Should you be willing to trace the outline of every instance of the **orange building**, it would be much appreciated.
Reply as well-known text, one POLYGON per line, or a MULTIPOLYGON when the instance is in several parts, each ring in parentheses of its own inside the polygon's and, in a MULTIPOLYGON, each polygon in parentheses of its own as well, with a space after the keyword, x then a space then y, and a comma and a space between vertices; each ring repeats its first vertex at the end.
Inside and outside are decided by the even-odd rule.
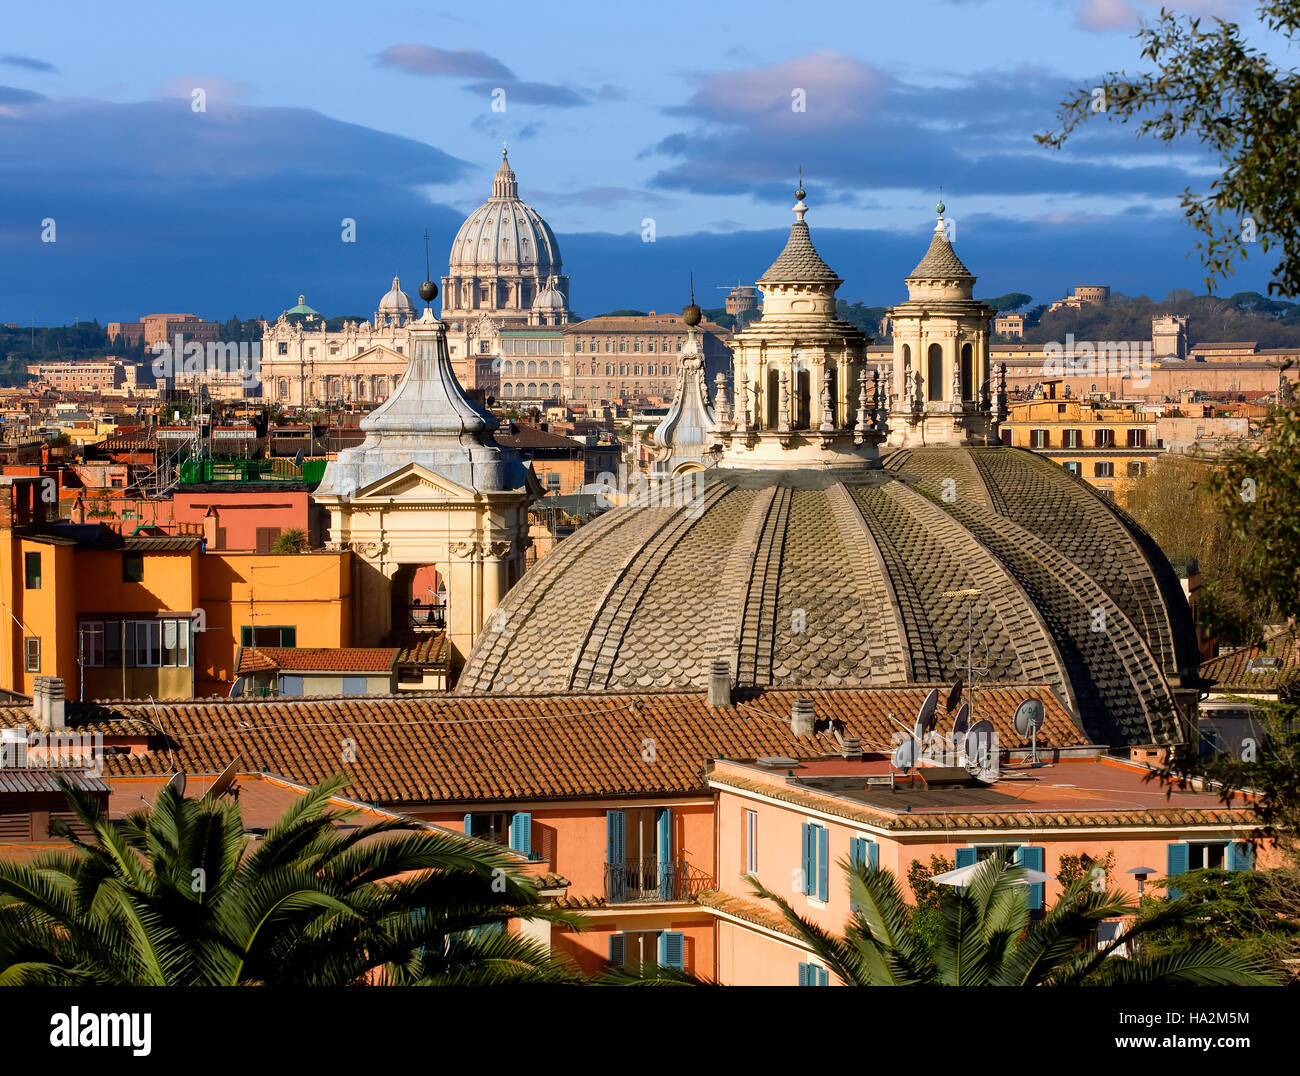
POLYGON ((204 552, 201 537, 121 536, 97 524, 45 524, 51 506, 42 499, 43 478, 0 478, 0 599, 8 613, 0 630, 0 688, 30 695, 36 676, 61 676, 72 698, 187 698, 228 691, 237 674, 241 646, 343 647, 353 642, 350 552, 277 555, 204 552))

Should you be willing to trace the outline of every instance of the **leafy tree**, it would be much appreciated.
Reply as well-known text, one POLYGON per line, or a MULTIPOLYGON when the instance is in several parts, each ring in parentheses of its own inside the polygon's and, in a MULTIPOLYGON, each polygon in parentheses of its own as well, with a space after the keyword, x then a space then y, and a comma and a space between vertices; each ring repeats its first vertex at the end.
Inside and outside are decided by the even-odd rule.
POLYGON ((1188 901, 1168 901, 1136 921, 1125 936, 1099 947, 1094 944, 1099 923, 1139 912, 1124 893, 1109 888, 1098 892, 1082 881, 1068 889, 1037 923, 1031 923, 1023 869, 991 856, 962 891, 948 890, 940 899, 942 930, 932 950, 914 929, 915 910, 907 906, 892 872, 844 863, 856 911, 840 937, 797 914, 783 898, 754 883, 757 894, 775 902, 802 939, 844 983, 851 985, 1065 985, 1269 985, 1279 980, 1257 960, 1206 939, 1152 957, 1110 958, 1120 946, 1155 930, 1185 922, 1194 912, 1188 901))
POLYGON ((944 891, 943 886, 930 880, 932 876, 944 873, 954 868, 953 861, 939 854, 931 854, 929 869, 914 859, 909 866, 906 875, 914 900, 914 909, 911 920, 913 929, 928 950, 933 951, 942 930, 941 902, 944 891))
MULTIPOLYGON (((1262 51, 1248 46, 1239 25, 1218 18, 1205 30, 1201 18, 1185 18, 1163 8, 1158 19, 1140 29, 1141 55, 1155 69, 1134 76, 1115 71, 1105 76, 1097 96, 1092 85, 1078 88, 1059 106, 1057 131, 1034 136, 1039 143, 1059 149, 1084 122, 1097 115, 1137 124, 1137 133, 1168 143, 1192 135, 1223 168, 1203 195, 1186 188, 1180 197, 1185 217, 1198 234, 1207 290, 1230 275, 1254 238, 1265 253, 1277 247, 1280 256, 1269 287, 1270 294, 1300 295, 1300 188, 1294 181, 1300 144, 1300 71, 1274 65, 1262 51)), ((1258 6, 1262 24, 1294 45, 1300 26, 1300 0, 1266 0, 1258 6)))
POLYGON ((1032 296, 1028 294, 1019 292, 1011 292, 997 297, 980 299, 979 301, 990 307, 997 312, 1016 311, 1032 302, 1032 296))
POLYGON ((271 554, 295 554, 305 552, 308 547, 308 534, 300 528, 289 528, 281 533, 275 540, 271 549, 271 554))
POLYGON ((1087 880, 1090 886, 1109 878, 1115 863, 1115 854, 1112 848, 1099 858, 1083 853, 1077 855, 1063 854, 1059 857, 1059 869, 1056 877, 1058 882, 1067 889, 1079 882, 1087 880), (1099 869, 1103 872, 1099 879, 1093 872, 1099 869))
POLYGON ((412 820, 395 818, 342 830, 337 826, 357 812, 332 808, 329 798, 346 784, 341 775, 312 788, 285 812, 256 844, 246 835, 238 801, 185 798, 168 786, 153 803, 115 823, 89 799, 68 789, 74 811, 91 836, 82 841, 60 819, 57 828, 74 846, 23 862, 0 861, 0 985, 349 985, 372 981, 449 984, 577 980, 574 970, 534 942, 498 931, 511 918, 540 918, 577 926, 581 920, 538 902, 537 891, 510 857, 452 834, 428 831, 412 820))

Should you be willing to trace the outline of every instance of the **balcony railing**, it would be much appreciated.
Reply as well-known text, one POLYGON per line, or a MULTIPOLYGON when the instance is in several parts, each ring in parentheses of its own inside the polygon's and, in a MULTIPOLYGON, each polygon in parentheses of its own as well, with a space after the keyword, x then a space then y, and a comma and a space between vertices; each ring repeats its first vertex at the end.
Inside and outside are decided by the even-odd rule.
POLYGON ((408 627, 421 628, 441 629, 445 628, 445 605, 413 605, 408 607, 408 627))
POLYGON ((699 893, 713 887, 713 878, 684 860, 660 861, 656 856, 605 865, 605 895, 609 903, 623 903, 691 900, 699 893))

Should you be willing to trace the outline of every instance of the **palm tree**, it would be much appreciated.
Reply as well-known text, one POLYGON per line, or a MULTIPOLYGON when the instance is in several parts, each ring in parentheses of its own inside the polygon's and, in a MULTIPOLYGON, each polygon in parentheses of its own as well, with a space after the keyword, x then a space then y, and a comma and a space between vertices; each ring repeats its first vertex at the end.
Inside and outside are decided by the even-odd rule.
POLYGON ((74 847, 22 863, 0 862, 0 984, 74 985, 343 985, 367 982, 437 983, 575 981, 578 973, 540 945, 504 932, 504 923, 515 918, 545 919, 577 926, 578 918, 540 903, 535 889, 510 856, 458 835, 429 830, 413 820, 393 818, 340 830, 337 825, 357 812, 334 808, 329 800, 346 782, 340 775, 306 792, 255 843, 245 832, 238 802, 187 799, 169 785, 149 809, 139 809, 115 824, 90 800, 64 788, 90 838, 82 841, 64 823, 60 832, 74 847))
POLYGON ((775 902, 803 940, 844 983, 852 985, 1275 985, 1278 980, 1254 959, 1210 942, 1201 942, 1154 958, 1113 956, 1118 948, 1151 931, 1187 920, 1195 910, 1177 900, 1140 917, 1123 937, 1099 947, 1090 944, 1101 921, 1136 915, 1139 910, 1122 891, 1094 891, 1088 878, 1069 886, 1040 922, 1031 925, 1024 871, 995 857, 984 862, 967 887, 946 893, 941 901, 941 931, 930 949, 912 928, 912 914, 891 871, 844 863, 855 913, 840 937, 799 916, 784 899, 754 882, 756 893, 775 902))

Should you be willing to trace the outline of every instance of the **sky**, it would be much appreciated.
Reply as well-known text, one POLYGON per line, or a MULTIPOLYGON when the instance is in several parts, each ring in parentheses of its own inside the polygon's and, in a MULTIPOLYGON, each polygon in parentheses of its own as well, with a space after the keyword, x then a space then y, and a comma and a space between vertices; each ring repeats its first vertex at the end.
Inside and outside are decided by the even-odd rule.
MULTIPOLYGON (((337 2, 181 4, 136 0, 125 6, 46 0, 8 9, 0 42, 0 322, 62 324, 76 319, 131 320, 150 312, 193 312, 209 318, 275 316, 302 295, 324 314, 371 316, 395 273, 412 296, 424 274, 424 231, 429 230, 433 279, 445 272, 449 245, 463 219, 487 198, 504 141, 523 196, 557 232, 574 310, 587 317, 613 308, 681 309, 693 275, 700 305, 721 305, 725 285, 753 282, 781 251, 802 167, 814 244, 845 281, 839 297, 878 306, 906 298, 903 278, 925 251, 941 192, 960 256, 978 277, 977 296, 1021 291, 1048 302, 1081 282, 1159 298, 1175 287, 1204 291, 1195 241, 1177 200, 1186 186, 1204 191, 1216 170, 1196 146, 1139 141, 1129 126, 1093 121, 1059 153, 1036 145, 1032 135, 1053 129, 1059 101, 1109 71, 1140 70, 1137 22, 1158 13, 1159 0, 935 0, 790 3, 505 3, 443 8, 337 2)), ((1248 23, 1254 43, 1271 47, 1249 0, 1164 0, 1182 12, 1248 23)), ((1269 265, 1256 255, 1220 291, 1265 290, 1269 265)))

